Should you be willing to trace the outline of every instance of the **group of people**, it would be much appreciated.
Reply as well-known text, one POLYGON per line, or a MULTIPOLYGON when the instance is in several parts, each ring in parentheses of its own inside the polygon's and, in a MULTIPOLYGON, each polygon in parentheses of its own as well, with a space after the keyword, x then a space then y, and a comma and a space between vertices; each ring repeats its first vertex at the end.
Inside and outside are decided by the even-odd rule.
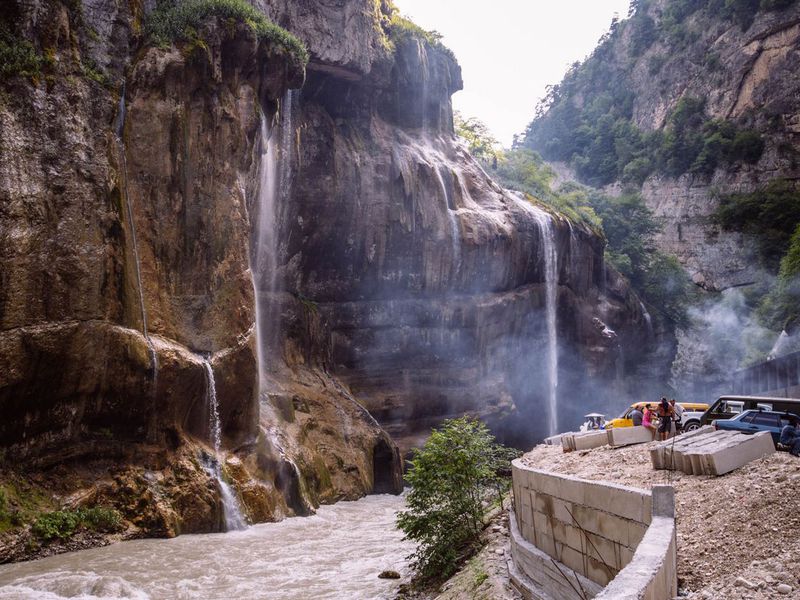
POLYGON ((636 406, 630 415, 634 426, 643 426, 649 429, 653 433, 654 439, 665 440, 669 437, 673 430, 676 435, 681 432, 681 424, 684 408, 673 399, 669 400, 663 396, 654 408, 650 403, 646 404, 643 411, 636 406))

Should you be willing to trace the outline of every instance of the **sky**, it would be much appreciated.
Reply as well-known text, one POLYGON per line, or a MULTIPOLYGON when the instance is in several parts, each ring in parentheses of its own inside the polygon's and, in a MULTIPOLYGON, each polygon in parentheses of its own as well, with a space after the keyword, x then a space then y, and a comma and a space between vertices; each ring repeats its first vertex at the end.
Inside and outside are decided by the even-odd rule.
POLYGON ((615 13, 625 19, 630 0, 432 0, 393 0, 401 13, 425 29, 437 31, 443 35, 443 43, 453 50, 462 68, 464 89, 453 96, 454 108, 467 117, 477 117, 486 124, 503 146, 510 146, 514 134, 522 133, 532 118, 538 101, 545 96, 547 85, 558 83, 572 63, 587 56, 608 28, 615 13))

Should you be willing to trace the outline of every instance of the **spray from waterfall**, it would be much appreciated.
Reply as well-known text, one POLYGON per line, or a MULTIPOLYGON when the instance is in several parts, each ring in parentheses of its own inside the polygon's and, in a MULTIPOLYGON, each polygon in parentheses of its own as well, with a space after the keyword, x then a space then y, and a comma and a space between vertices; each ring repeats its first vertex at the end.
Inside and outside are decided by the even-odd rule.
POLYGON ((213 444, 214 456, 204 465, 208 474, 217 481, 220 491, 223 507, 223 512, 226 531, 245 529, 247 524, 242 512, 236 495, 222 476, 221 465, 221 427, 214 374, 212 366, 208 358, 203 358, 203 365, 206 376, 206 397, 209 416, 209 441, 213 444))
POLYGON ((135 266, 136 277, 142 327, 142 333, 147 343, 153 378, 152 384, 154 393, 157 385, 158 365, 157 355, 151 339, 148 333, 147 314, 144 297, 141 273, 141 264, 137 241, 135 221, 133 217, 132 200, 128 191, 128 175, 126 153, 124 138, 124 131, 126 115, 126 106, 125 102, 126 88, 124 81, 121 88, 115 127, 115 136, 121 171, 121 189, 126 207, 131 236, 135 266))
POLYGON ((558 359, 557 336, 557 295, 558 261, 557 250, 554 237, 553 220, 549 214, 533 205, 533 211, 539 228, 542 252, 545 270, 546 308, 546 325, 548 341, 547 351, 549 434, 555 436, 558 432, 558 359))

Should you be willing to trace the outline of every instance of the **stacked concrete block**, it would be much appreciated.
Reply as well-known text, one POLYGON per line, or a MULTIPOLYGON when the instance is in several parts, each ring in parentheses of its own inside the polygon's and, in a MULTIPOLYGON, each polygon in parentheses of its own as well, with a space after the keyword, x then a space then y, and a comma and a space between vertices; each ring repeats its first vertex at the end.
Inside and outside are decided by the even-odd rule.
MULTIPOLYGON (((652 502, 650 492, 602 482, 594 482, 527 468, 516 460, 513 464, 513 482, 516 512, 516 525, 522 538, 565 567, 601 586, 607 584, 632 558, 651 521, 652 502)), ((533 580, 541 582, 543 575, 535 570, 529 574, 526 569, 533 566, 516 564, 533 580)))
POLYGON ((653 432, 647 428, 642 426, 611 428, 606 431, 607 435, 608 444, 613 447, 624 446, 634 444, 650 442, 654 440, 653 432))
POLYGON ((597 430, 599 431, 579 432, 574 432, 566 433, 561 435, 561 441, 562 447, 565 452, 580 450, 586 450, 606 445, 608 441, 606 430, 597 430))
POLYGON ((724 430, 716 431, 710 425, 660 444, 649 451, 654 469, 679 470, 687 474, 702 475, 722 475, 738 468, 752 461, 775 451, 771 436, 768 432, 760 432, 753 435, 724 430))
POLYGON ((655 469, 660 469, 671 468, 673 464, 672 452, 673 448, 679 449, 688 444, 693 442, 696 437, 707 434, 714 431, 713 426, 705 426, 693 431, 685 433, 675 438, 660 443, 650 449, 651 461, 655 469))
POLYGON ((761 432, 745 437, 749 438, 733 447, 720 449, 711 449, 703 458, 703 467, 706 473, 719 476, 732 471, 752 461, 775 452, 775 447, 770 432, 761 432))

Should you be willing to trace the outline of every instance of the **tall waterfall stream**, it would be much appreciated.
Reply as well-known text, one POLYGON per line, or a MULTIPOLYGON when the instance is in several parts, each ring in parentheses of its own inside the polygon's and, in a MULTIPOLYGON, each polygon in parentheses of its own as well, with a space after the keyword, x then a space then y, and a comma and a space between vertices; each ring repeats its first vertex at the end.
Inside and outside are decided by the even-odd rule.
POLYGON ((137 240, 135 223, 131 199, 128 188, 128 172, 126 152, 124 138, 124 133, 126 114, 126 106, 125 101, 126 87, 124 82, 121 89, 115 126, 115 137, 121 170, 121 192, 124 198, 131 237, 131 241, 133 253, 141 318, 142 333, 147 343, 153 374, 152 386, 154 394, 156 389, 158 370, 158 361, 154 346, 148 332, 147 317, 141 272, 141 263, 137 240))
POLYGON ((403 508, 403 496, 380 495, 321 507, 315 516, 287 519, 279 523, 255 525, 245 530, 222 534, 185 535, 169 540, 148 539, 125 542, 106 547, 64 554, 35 561, 0 566, 0 600, 107 600, 122 598, 139 600, 244 599, 266 598, 274 600, 393 598, 401 581, 380 579, 376 575, 387 569, 398 571, 405 579, 409 572, 406 557, 414 548, 394 526, 397 511, 403 508))

